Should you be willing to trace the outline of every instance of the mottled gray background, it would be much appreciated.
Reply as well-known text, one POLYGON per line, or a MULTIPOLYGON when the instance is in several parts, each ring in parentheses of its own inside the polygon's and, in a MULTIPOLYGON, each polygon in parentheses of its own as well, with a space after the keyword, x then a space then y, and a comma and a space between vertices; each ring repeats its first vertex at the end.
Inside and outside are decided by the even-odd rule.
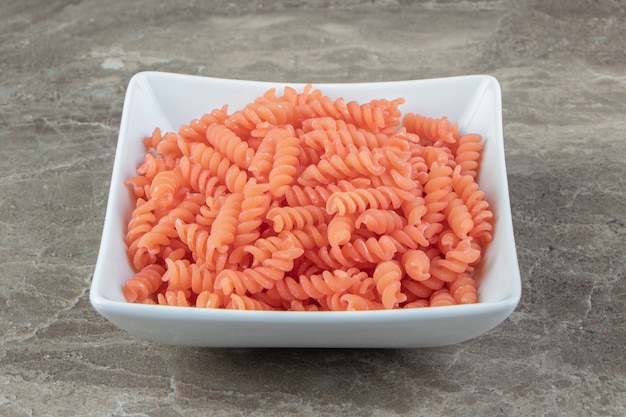
POLYGON ((181 416, 185 415, 428 416, 622 416, 626 414, 626 333, 625 228, 626 124, 626 2, 617 0, 449 1, 192 1, 3 1, 0 6, 0 416, 181 416), (94 312, 88 301, 88 291, 97 255, 124 93, 131 75, 140 70, 158 70, 220 77, 291 82, 388 81, 480 73, 495 75, 502 84, 505 143, 514 224, 524 291, 520 306, 506 322, 484 336, 459 345, 421 350, 290 350, 200 349, 166 346, 143 341, 118 330, 94 312))

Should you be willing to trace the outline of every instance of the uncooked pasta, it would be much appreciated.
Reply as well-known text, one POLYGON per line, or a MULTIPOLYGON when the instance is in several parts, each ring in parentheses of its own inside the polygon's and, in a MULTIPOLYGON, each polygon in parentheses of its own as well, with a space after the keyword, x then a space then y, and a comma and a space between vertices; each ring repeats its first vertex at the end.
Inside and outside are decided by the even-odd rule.
POLYGON ((127 302, 203 308, 309 311, 421 308, 478 302, 475 270, 493 233, 493 214, 477 182, 484 139, 478 133, 464 133, 444 115, 439 118, 399 111, 404 99, 379 99, 364 103, 334 99, 308 84, 301 92, 286 86, 281 96, 273 88, 238 111, 230 112, 227 106, 211 110, 173 132, 162 132, 158 127, 144 141, 146 155, 135 176, 126 180, 135 202, 125 236, 129 261, 135 273, 124 285, 123 292, 127 302))

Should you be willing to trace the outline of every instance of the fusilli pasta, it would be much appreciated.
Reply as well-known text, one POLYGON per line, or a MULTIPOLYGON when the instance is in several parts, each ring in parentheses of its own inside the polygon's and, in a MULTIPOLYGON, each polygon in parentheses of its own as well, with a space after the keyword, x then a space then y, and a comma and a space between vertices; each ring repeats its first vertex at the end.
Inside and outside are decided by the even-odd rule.
POLYGON ((477 134, 459 132, 459 127, 445 117, 433 118, 413 113, 401 114, 399 107, 405 100, 374 100, 363 103, 330 98, 308 84, 301 92, 286 86, 281 96, 272 88, 238 111, 230 112, 227 106, 214 109, 169 133, 156 128, 143 141, 147 152, 135 175, 125 181, 135 201, 124 238, 130 264, 135 272, 121 288, 127 302, 208 308, 308 311, 418 308, 478 302, 478 285, 474 274, 485 247, 493 239, 493 214, 477 182, 484 138, 477 134))

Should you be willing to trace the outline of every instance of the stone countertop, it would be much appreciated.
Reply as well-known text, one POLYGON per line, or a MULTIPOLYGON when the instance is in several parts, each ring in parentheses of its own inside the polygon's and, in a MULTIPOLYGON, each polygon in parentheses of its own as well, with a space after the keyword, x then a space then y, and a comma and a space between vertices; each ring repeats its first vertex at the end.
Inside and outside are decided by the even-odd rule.
POLYGON ((626 400, 626 257, 626 163, 626 4, 620 0, 446 1, 217 1, 127 2, 8 0, 0 5, 0 329, 0 416, 182 416, 186 415, 429 416, 624 416, 626 400), (89 302, 89 287, 97 256, 125 89, 132 74, 145 69, 229 78, 293 82, 390 81, 482 73, 494 75, 502 85, 505 146, 514 227, 524 290, 518 309, 505 322, 483 336, 458 345, 426 349, 380 350, 203 349, 166 346, 145 341, 120 331, 95 312, 89 302))

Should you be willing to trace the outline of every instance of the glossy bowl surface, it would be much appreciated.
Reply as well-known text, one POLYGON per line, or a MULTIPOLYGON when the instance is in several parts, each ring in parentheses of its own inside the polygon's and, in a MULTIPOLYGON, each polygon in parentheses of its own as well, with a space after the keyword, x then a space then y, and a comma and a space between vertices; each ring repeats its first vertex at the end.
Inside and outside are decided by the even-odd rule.
POLYGON ((459 124, 461 133, 480 133, 485 139, 479 182, 495 215, 494 239, 486 249, 479 270, 479 303, 470 305, 382 311, 324 312, 239 311, 132 304, 125 301, 122 292, 123 284, 133 273, 128 261, 123 236, 133 205, 124 180, 134 175, 145 154, 142 140, 158 126, 164 131, 174 130, 212 109, 228 104, 231 111, 241 108, 273 86, 280 92, 287 84, 301 92, 304 84, 262 82, 222 79, 156 72, 141 72, 131 78, 125 97, 101 243, 90 292, 90 302, 100 314, 119 327, 139 337, 168 344, 211 347, 332 347, 381 348, 429 347, 459 343, 479 336, 503 322, 515 310, 521 295, 521 282, 513 231, 503 144, 501 90, 496 79, 484 74, 435 79, 390 82, 312 85, 330 97, 365 102, 375 99, 404 97, 405 103, 399 107, 404 113, 411 111, 434 117, 446 116, 459 124))

